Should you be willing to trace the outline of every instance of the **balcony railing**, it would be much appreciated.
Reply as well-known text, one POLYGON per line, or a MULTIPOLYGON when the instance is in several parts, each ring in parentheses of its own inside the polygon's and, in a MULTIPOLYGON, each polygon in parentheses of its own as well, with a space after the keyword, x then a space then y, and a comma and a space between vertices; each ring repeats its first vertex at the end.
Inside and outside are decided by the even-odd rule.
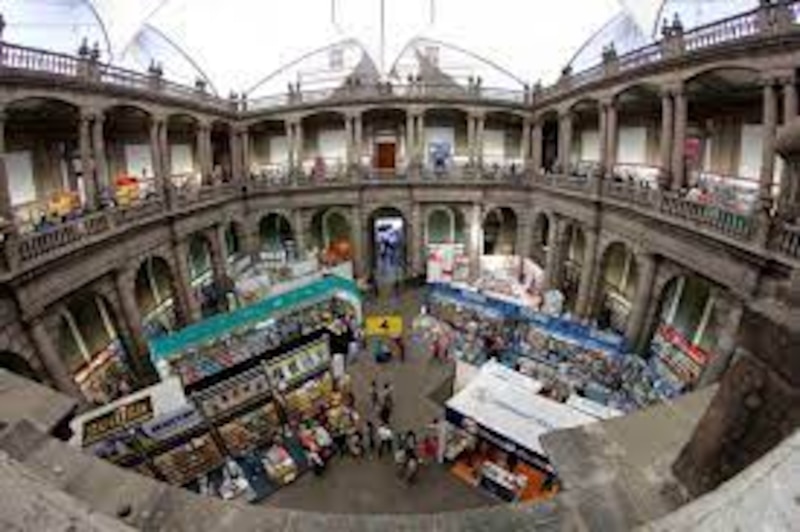
POLYGON ((110 217, 104 211, 84 216, 78 219, 41 229, 34 233, 22 236, 19 243, 19 252, 20 260, 24 263, 41 257, 59 249, 100 234, 109 230, 112 226, 110 217))
POLYGON ((729 211, 717 206, 696 202, 671 193, 661 193, 660 211, 674 217, 692 221, 701 225, 706 226, 720 233, 742 240, 750 240, 754 233, 755 222, 752 217, 736 212, 729 211))
POLYGON ((776 240, 776 247, 779 252, 794 258, 800 259, 800 226, 794 225, 785 225, 779 229, 776 240))

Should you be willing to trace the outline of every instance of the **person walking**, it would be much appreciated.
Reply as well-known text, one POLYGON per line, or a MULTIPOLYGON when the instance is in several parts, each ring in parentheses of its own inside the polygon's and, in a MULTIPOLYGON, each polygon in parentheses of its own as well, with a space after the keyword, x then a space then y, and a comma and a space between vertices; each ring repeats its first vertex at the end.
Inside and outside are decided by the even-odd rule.
POLYGON ((377 384, 375 380, 372 380, 370 386, 370 397, 371 407, 374 413, 378 408, 379 397, 377 384))
POLYGON ((374 423, 370 420, 366 420, 366 433, 367 447, 371 455, 375 453, 376 447, 376 437, 374 423))
POLYGON ((398 336, 395 340, 396 345, 398 352, 398 356, 401 363, 405 361, 405 345, 402 336, 398 336))
POLYGON ((387 452, 391 454, 392 448, 393 435, 392 431, 386 423, 382 423, 377 430, 377 434, 379 442, 378 451, 378 456, 379 458, 383 456, 384 452, 387 452))

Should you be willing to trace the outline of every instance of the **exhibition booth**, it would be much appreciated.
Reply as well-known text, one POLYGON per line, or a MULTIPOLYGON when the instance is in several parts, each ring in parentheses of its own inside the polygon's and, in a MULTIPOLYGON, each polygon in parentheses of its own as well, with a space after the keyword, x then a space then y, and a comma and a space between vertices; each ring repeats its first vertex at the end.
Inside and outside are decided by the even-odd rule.
MULTIPOLYGON (((428 313, 416 319, 415 328, 435 356, 455 359, 458 365, 465 364, 478 367, 493 359, 546 383, 564 397, 576 392, 602 404, 624 411, 630 411, 680 395, 694 385, 709 355, 683 341, 676 332, 663 327, 657 331, 652 344, 652 356, 648 359, 628 354, 624 338, 613 331, 602 331, 561 313, 557 294, 547 293, 539 310, 510 299, 487 294, 474 288, 451 284, 430 284, 426 307, 428 313)), ((458 376, 470 372, 462 369, 456 373, 456 389, 464 386, 458 376)))
POLYGON ((250 501, 260 500, 314 466, 308 456, 330 456, 335 435, 353 432, 358 415, 344 399, 351 388, 349 377, 333 361, 346 348, 361 320, 361 302, 354 282, 334 275, 307 278, 298 285, 246 307, 201 321, 175 333, 150 340, 150 353, 162 382, 75 418, 71 425, 74 435, 72 443, 117 464, 173 484, 225 498, 245 497, 250 501))
POLYGON ((551 495, 555 487, 556 473, 550 464, 540 441, 542 435, 555 430, 570 428, 621 415, 620 412, 578 397, 573 400, 560 401, 550 396, 550 391, 544 383, 521 374, 494 361, 489 361, 476 371, 466 386, 446 402, 446 419, 450 424, 445 455, 453 464, 451 471, 460 478, 484 489, 509 502, 539 499, 551 495))

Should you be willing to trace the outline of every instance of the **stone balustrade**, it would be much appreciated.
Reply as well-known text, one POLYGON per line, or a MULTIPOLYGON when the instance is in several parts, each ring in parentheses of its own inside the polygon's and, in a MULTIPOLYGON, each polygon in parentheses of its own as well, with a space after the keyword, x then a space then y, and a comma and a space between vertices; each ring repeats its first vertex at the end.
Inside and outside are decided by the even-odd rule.
POLYGON ((781 253, 800 260, 800 226, 794 225, 785 225, 778 229, 774 247, 781 253))

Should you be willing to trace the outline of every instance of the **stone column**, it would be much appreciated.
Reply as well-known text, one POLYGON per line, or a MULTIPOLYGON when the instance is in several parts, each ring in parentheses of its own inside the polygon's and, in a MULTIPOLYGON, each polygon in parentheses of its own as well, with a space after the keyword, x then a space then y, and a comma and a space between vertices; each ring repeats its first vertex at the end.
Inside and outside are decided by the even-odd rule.
POLYGON ((607 102, 599 102, 598 107, 598 129, 599 137, 598 141, 599 147, 599 157, 600 169, 604 176, 611 173, 611 169, 608 165, 609 159, 609 154, 608 152, 609 144, 608 140, 609 126, 608 120, 610 112, 609 105, 607 102))
POLYGON ((307 252, 306 244, 306 230, 304 220, 304 214, 301 209, 295 209, 292 213, 292 222, 295 241, 299 259, 301 260, 305 257, 307 252))
POLYGON ((482 113, 476 117, 476 132, 475 136, 476 148, 475 146, 476 154, 477 164, 480 168, 483 166, 484 144, 485 118, 482 113))
POLYGON ((548 245, 544 278, 543 284, 545 290, 559 289, 561 284, 561 278, 563 271, 564 236, 566 232, 566 224, 564 220, 555 215, 551 217, 549 226, 548 245))
POLYGON ((543 125, 542 120, 538 119, 533 126, 532 137, 531 141, 532 145, 531 162, 532 167, 535 172, 540 172, 543 165, 543 130, 542 132, 543 125))
POLYGON ((284 126, 285 124, 286 146, 287 144, 288 158, 287 156, 290 172, 293 172, 296 166, 295 141, 294 128, 294 124, 290 120, 286 120, 284 126))
MULTIPOLYGON (((791 173, 789 164, 784 164, 782 169, 778 207, 781 214, 787 214, 792 210, 796 208, 797 202, 797 185, 795 184, 791 173)), ((798 94, 794 76, 792 76, 784 80, 783 85, 783 112, 784 110, 783 123, 784 127, 790 123, 798 114, 798 94)))
POLYGON ((202 317, 202 311, 191 284, 191 278, 188 261, 189 259, 189 248, 188 241, 183 240, 175 243, 173 250, 177 271, 177 277, 175 285, 176 293, 176 301, 180 306, 186 320, 186 325, 199 321, 202 317))
POLYGON ((617 161, 618 124, 618 111, 615 103, 612 99, 608 104, 607 109, 606 128, 607 126, 606 139, 606 151, 605 170, 607 176, 613 176, 614 168, 617 161))
POLYGON ((704 387, 718 381, 729 366, 736 350, 737 337, 744 311, 744 305, 739 301, 732 301, 728 300, 724 306, 719 304, 725 299, 717 299, 717 314, 725 317, 721 325, 712 357, 701 374, 698 383, 698 387, 704 387))
POLYGON ((585 248, 576 305, 576 315, 580 318, 590 318, 592 298, 595 291, 596 275, 598 258, 597 255, 598 235, 596 227, 585 231, 585 248))
POLYGON ((303 165, 304 157, 304 134, 302 125, 302 121, 298 119, 298 120, 295 124, 295 146, 297 166, 302 169, 303 165))
POLYGON ((663 181, 659 184, 665 188, 670 184, 672 179, 671 172, 672 165, 673 137, 674 128, 673 121, 674 112, 672 96, 668 90, 663 90, 661 97, 661 110, 662 118, 660 142, 660 162, 663 175, 663 181))
POLYGON ((225 287, 227 284, 227 275, 225 241, 225 229, 223 225, 210 228, 206 233, 206 237, 209 243, 209 247, 213 276, 215 283, 219 286, 225 287))
POLYGON ((469 236, 467 244, 470 274, 470 278, 475 279, 479 277, 480 273, 480 258, 482 254, 482 209, 480 204, 473 204, 470 210, 468 218, 469 222, 469 236))
POLYGON ((352 165, 355 159, 354 152, 353 117, 349 114, 344 117, 345 134, 346 146, 346 163, 348 167, 352 165))
POLYGON ((78 400, 82 403, 86 402, 85 398, 75 382, 66 365, 60 356, 48 332, 44 322, 43 316, 37 316, 28 321, 30 336, 37 353, 39 360, 58 390, 78 400))
POLYGON ((362 115, 359 113, 354 116, 354 136, 355 154, 356 158, 355 160, 355 164, 360 166, 363 152, 363 124, 362 115))
POLYGON ((161 164, 162 160, 160 152, 160 136, 159 132, 162 124, 157 118, 151 116, 150 120, 149 137, 151 160, 151 171, 156 189, 160 195, 163 190, 163 172, 161 164))
POLYGON ((420 165, 424 163, 426 156, 425 149, 426 151, 425 120, 424 113, 420 112, 417 116, 416 150, 415 162, 420 165))
POLYGON ((530 119, 526 117, 523 121, 522 126, 521 149, 521 158, 523 162, 523 167, 527 168, 530 167, 531 159, 531 131, 532 125, 530 119))
MULTIPOLYGON (((243 126, 240 131, 239 148, 241 159, 241 164, 242 168, 239 175, 234 174, 233 180, 242 181, 249 181, 251 173, 251 155, 249 129, 245 126, 243 126)), ((230 153, 233 161, 234 154, 230 153)))
POLYGON ((6 115, 4 111, 0 110, 0 217, 7 222, 13 221, 13 211, 11 203, 10 190, 8 176, 5 164, 5 125, 6 115))
POLYGON ((640 253, 636 255, 637 260, 638 276, 636 291, 630 314, 628 318, 625 335, 629 346, 638 353, 645 347, 643 336, 645 330, 646 318, 653 299, 653 287, 657 269, 656 257, 651 253, 640 253))
POLYGON ((411 236, 410 249, 411 255, 410 266, 411 270, 410 275, 415 276, 421 274, 424 268, 424 255, 425 251, 423 225, 423 218, 421 210, 421 204, 417 201, 413 201, 411 211, 411 236))
POLYGON ((88 114, 81 114, 79 121, 79 148, 85 196, 85 207, 89 210, 94 210, 97 205, 97 191, 93 168, 91 149, 91 133, 90 129, 92 116, 88 114))
POLYGON ((212 165, 211 142, 210 138, 211 128, 209 124, 203 123, 197 125, 196 134, 196 143, 201 176, 201 180, 203 184, 212 183, 212 165))
POLYGON ((351 221, 352 225, 351 230, 352 258, 353 262, 354 274, 357 277, 363 277, 367 270, 366 265, 367 261, 364 255, 366 250, 365 239, 364 224, 362 218, 362 211, 360 205, 353 205, 351 208, 351 221))
POLYGON ((467 116, 467 135, 468 153, 470 167, 475 165, 475 120, 473 116, 468 113, 467 116))
POLYGON ((98 188, 110 188, 111 185, 108 174, 108 168, 105 145, 104 132, 104 116, 102 112, 94 115, 93 130, 93 147, 95 171, 95 176, 98 188))
POLYGON ((673 190, 679 190, 685 187, 686 183, 685 144, 687 131, 688 109, 687 97, 682 87, 674 92, 674 120, 671 169, 672 177, 671 184, 673 190))
POLYGON ((415 157, 417 152, 416 143, 417 130, 416 125, 416 115, 411 111, 407 112, 405 150, 405 158, 407 163, 411 163, 415 157))
POLYGON ((530 258, 532 253, 531 249, 533 242, 533 236, 534 222, 531 218, 532 213, 531 210, 526 208, 519 213, 517 233, 517 238, 515 246, 515 251, 517 255, 523 258, 530 258))
POLYGON ((167 119, 161 122, 159 130, 159 151, 161 158, 161 166, 163 182, 167 190, 171 190, 172 182, 171 154, 168 134, 169 128, 167 119))
POLYGON ((144 382, 151 383, 157 380, 156 372, 149 358, 149 349, 143 328, 143 322, 140 310, 135 298, 135 277, 136 273, 124 270, 116 270, 115 275, 115 284, 121 307, 122 317, 130 334, 133 352, 129 354, 135 375, 144 382))
POLYGON ((772 191, 774 180, 775 146, 778 106, 776 90, 773 79, 763 81, 763 105, 762 134, 763 138, 762 153, 762 159, 759 188, 759 199, 763 209, 769 209, 773 202, 772 191))
POLYGON ((560 130, 561 136, 558 148, 558 152, 561 169, 561 173, 566 175, 570 173, 570 167, 572 146, 573 126, 573 118, 571 110, 561 114, 561 125, 560 130))
POLYGON ((236 129, 232 127, 229 131, 229 145, 231 160, 231 170, 234 180, 241 180, 243 174, 241 153, 242 151, 242 147, 240 141, 241 140, 236 129))

